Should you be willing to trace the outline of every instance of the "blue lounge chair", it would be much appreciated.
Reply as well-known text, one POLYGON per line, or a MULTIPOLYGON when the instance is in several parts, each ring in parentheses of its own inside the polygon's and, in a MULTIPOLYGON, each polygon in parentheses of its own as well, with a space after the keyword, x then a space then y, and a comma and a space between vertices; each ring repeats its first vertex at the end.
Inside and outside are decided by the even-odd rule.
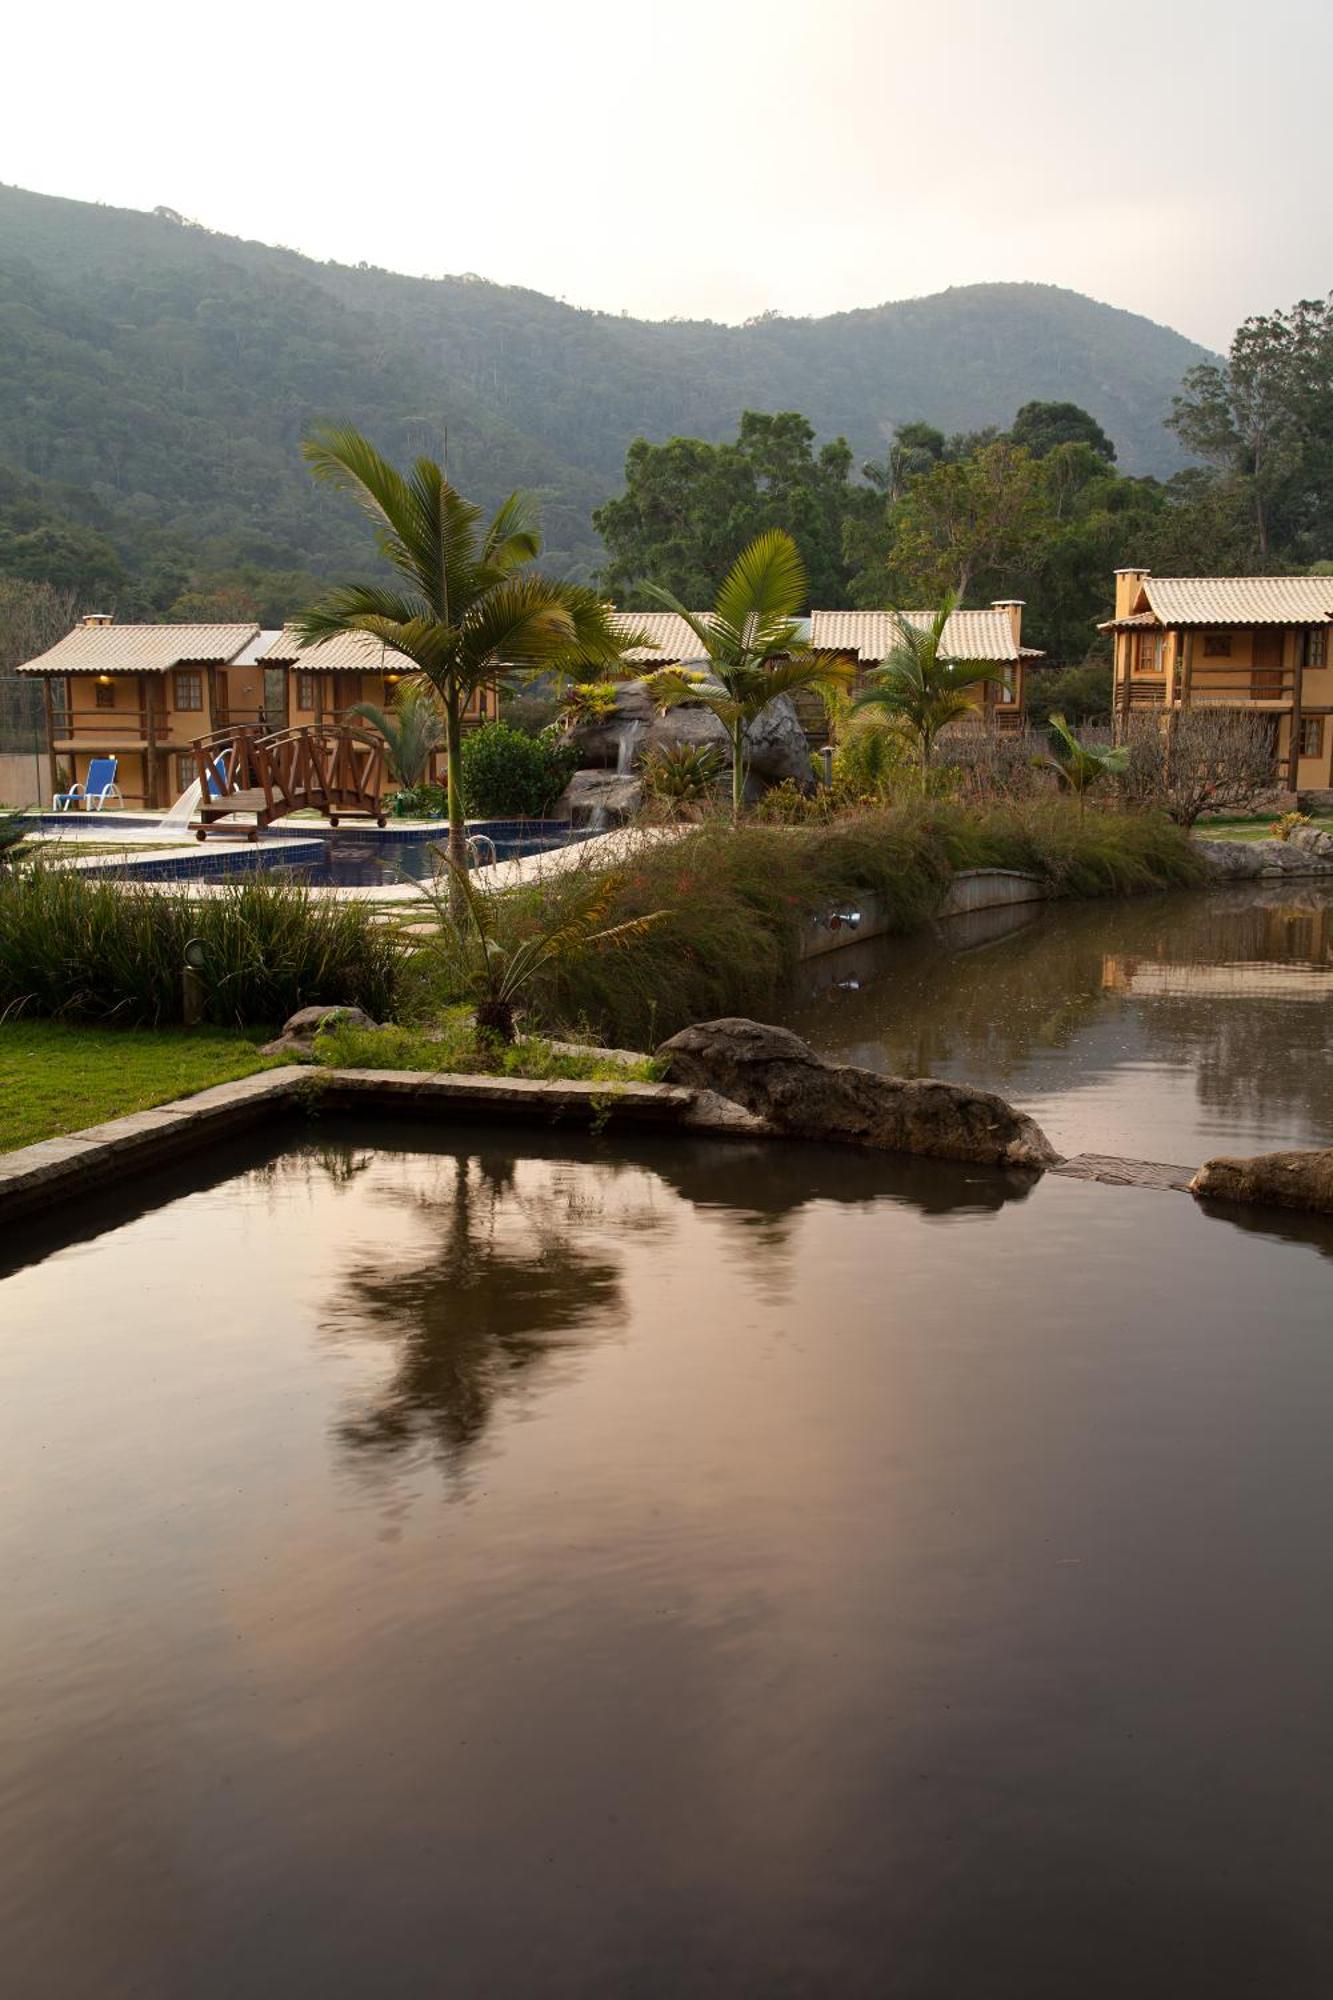
POLYGON ((74 784, 69 791, 55 794, 53 798, 53 811, 66 811, 78 806, 87 811, 101 811, 110 797, 118 804, 124 804, 116 782, 118 760, 114 756, 91 759, 86 782, 74 784))

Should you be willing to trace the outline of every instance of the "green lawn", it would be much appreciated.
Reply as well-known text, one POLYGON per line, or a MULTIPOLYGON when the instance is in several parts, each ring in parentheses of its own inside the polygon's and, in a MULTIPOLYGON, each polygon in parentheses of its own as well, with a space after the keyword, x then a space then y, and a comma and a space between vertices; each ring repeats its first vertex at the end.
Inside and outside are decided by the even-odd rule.
POLYGON ((123 1030, 22 1021, 0 1024, 0 1153, 151 1106, 272 1066, 256 1046, 264 1036, 212 1029, 123 1030))
MULTIPOLYGON (((1235 816, 1199 821, 1194 829, 1196 833, 1207 838, 1244 840, 1255 840, 1270 837, 1275 815, 1270 812, 1262 815, 1235 816)), ((1310 821, 1311 827, 1322 831, 1333 832, 1333 815, 1312 815, 1310 821)))

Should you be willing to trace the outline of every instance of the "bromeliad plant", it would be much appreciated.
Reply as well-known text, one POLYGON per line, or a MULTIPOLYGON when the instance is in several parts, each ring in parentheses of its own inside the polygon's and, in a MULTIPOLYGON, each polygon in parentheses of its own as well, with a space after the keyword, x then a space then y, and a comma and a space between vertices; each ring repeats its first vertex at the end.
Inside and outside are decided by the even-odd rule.
POLYGON ((678 743, 648 753, 642 761, 641 773, 645 789, 654 800, 672 816, 695 816, 711 802, 724 769, 723 759, 715 747, 678 743))
POLYGON ((466 871, 459 872, 447 861, 454 891, 446 910, 436 889, 423 883, 421 890, 434 907, 445 946, 453 958, 464 988, 474 1003, 477 1030, 507 1044, 515 1041, 516 1019, 543 973, 561 971, 591 953, 626 949, 667 913, 658 910, 607 926, 605 919, 623 883, 620 874, 594 874, 528 920, 517 900, 479 890, 466 871))
POLYGON ((894 611, 897 639, 882 664, 869 675, 867 689, 852 705, 852 713, 874 710, 904 733, 916 751, 919 764, 921 794, 928 795, 934 745, 943 730, 971 713, 973 690, 1001 677, 999 668, 992 664, 959 662, 944 649, 944 632, 956 606, 955 598, 947 597, 924 628, 913 623, 905 613, 894 611))
POLYGON ((1081 742, 1074 734, 1062 714, 1052 714, 1047 721, 1054 741, 1052 749, 1038 760, 1044 767, 1056 771, 1062 788, 1077 796, 1081 815, 1086 809, 1087 795, 1095 785, 1108 778, 1123 776, 1129 767, 1130 746, 1094 746, 1081 742))
POLYGON ((398 575, 393 583, 342 586, 294 622, 302 643, 313 648, 346 632, 365 632, 410 659, 437 693, 443 713, 448 780, 449 852, 456 878, 466 865, 466 829, 460 766, 463 714, 470 698, 509 669, 563 671, 568 661, 600 662, 603 673, 618 664, 625 643, 612 628, 608 608, 591 588, 548 578, 530 569, 541 548, 532 499, 519 491, 509 496, 490 521, 452 486, 440 465, 422 456, 406 474, 396 469, 355 429, 319 432, 302 447, 315 476, 351 493, 376 527, 379 552, 398 575))
POLYGON ((778 695, 812 689, 822 692, 845 682, 849 671, 840 663, 832 665, 810 651, 797 616, 807 596, 806 572, 793 540, 785 531, 774 529, 761 534, 742 552, 718 592, 712 611, 700 618, 667 591, 652 586, 652 595, 682 618, 696 638, 709 667, 705 677, 666 668, 652 677, 653 698, 665 709, 688 701, 709 708, 726 726, 732 747, 732 813, 739 820, 745 794, 745 730, 778 695))
POLYGON ((582 725, 600 723, 615 715, 619 690, 616 682, 608 680, 588 681, 572 680, 564 689, 559 700, 559 716, 562 727, 569 732, 582 725))

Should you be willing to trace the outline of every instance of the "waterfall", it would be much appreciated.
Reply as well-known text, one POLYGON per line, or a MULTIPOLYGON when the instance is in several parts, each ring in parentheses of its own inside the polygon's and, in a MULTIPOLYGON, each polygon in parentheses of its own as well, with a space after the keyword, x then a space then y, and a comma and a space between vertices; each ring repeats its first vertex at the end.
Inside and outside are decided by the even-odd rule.
POLYGON ((200 803, 201 793, 201 782, 197 778, 181 794, 162 816, 159 825, 164 828, 188 825, 200 803))
POLYGON ((635 744, 644 726, 640 720, 631 720, 620 727, 617 740, 616 776, 621 777, 628 776, 632 770, 635 744))

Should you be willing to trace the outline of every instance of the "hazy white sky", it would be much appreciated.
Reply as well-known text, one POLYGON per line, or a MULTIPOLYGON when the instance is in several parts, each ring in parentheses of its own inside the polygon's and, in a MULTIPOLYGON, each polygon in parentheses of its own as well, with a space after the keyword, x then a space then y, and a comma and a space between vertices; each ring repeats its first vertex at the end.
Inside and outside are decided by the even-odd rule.
POLYGON ((228 0, 223 7, 57 0, 14 10, 5 29, 6 109, 0 136, 0 180, 135 209, 165 204, 212 227, 328 257, 432 275, 470 271, 609 310, 738 320, 767 309, 816 314, 993 278, 1053 281, 1147 314, 1220 347, 1240 317, 1333 287, 1333 203, 1328 104, 1333 81, 1333 8, 1324 0, 1119 0, 919 0, 507 0, 505 5, 228 0))

